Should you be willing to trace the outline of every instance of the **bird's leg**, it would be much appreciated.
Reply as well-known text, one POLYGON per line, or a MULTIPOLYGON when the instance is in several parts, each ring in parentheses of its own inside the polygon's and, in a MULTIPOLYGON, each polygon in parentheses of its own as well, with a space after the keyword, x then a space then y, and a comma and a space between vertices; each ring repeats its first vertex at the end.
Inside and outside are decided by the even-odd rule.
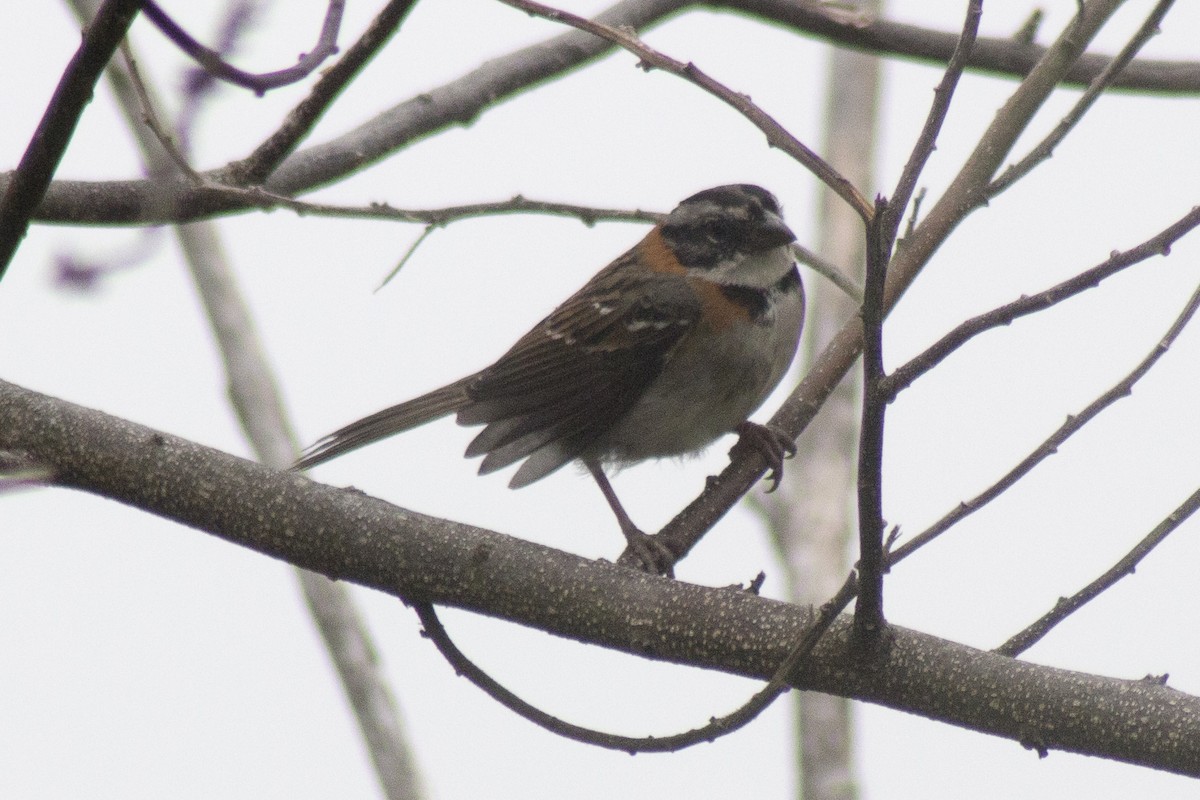
POLYGON ((643 569, 661 575, 670 575, 677 556, 663 543, 654 536, 644 533, 633 522, 618 499, 612 486, 599 463, 591 460, 585 460, 585 465, 597 484, 616 517, 629 548, 638 558, 643 569))
POLYGON ((734 427, 740 438, 736 446, 744 444, 756 450, 765 460, 769 469, 766 478, 772 483, 767 491, 771 492, 778 488, 782 476, 784 459, 793 457, 797 451, 795 442, 789 437, 766 426, 746 421, 734 427))

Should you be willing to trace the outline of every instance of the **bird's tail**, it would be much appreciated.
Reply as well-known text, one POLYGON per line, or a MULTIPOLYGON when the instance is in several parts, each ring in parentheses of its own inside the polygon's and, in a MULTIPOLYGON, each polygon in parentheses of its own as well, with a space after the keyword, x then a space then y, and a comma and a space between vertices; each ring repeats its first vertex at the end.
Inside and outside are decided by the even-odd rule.
POLYGON ((474 375, 403 403, 385 409, 350 424, 326 436, 307 449, 299 460, 291 468, 296 471, 303 470, 325 462, 358 448, 398 433, 403 432, 459 410, 470 401, 465 388, 474 375))

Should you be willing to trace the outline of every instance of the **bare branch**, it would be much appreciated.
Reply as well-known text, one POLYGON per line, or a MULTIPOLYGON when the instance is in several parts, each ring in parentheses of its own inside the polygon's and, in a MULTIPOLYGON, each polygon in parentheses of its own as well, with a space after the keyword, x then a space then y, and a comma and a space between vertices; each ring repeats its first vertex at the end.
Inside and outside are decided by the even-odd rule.
MULTIPOLYGON (((253 449, 264 463, 287 466, 299 451, 269 364, 259 342, 252 317, 233 279, 216 226, 208 221, 174 228, 182 251, 191 269, 223 356, 231 401, 253 449)), ((347 590, 322 576, 297 569, 297 577, 314 622, 324 642, 358 722, 386 797, 410 800, 421 796, 419 777, 404 734, 399 713, 377 658, 370 632, 347 590)), ((133 56, 126 47, 125 71, 114 62, 108 69, 119 101, 153 175, 171 171, 172 161, 178 169, 189 170, 185 156, 174 145, 174 137, 159 123, 153 91, 135 70, 133 56), (154 139, 144 136, 139 117, 153 127, 154 139)), ((73 1, 77 13, 87 13, 86 2, 73 1)), ((200 95, 194 95, 189 104, 193 112, 199 107, 200 95)), ((186 131, 180 130, 180 139, 186 139, 186 131)))
POLYGON ((330 56, 337 51, 336 39, 346 0, 329 0, 325 18, 317 41, 312 51, 303 55, 293 67, 267 73, 255 74, 241 70, 225 62, 220 53, 201 44, 170 18, 154 0, 141 0, 142 9, 146 17, 169 39, 215 77, 229 83, 250 89, 260 96, 268 90, 297 82, 313 72, 330 56))
POLYGON ((1109 88, 1138 52, 1159 31, 1159 27, 1175 0, 1161 0, 1123 49, 1091 82, 1071 110, 1045 138, 1017 163, 1007 168, 987 189, 989 197, 995 197, 1025 176, 1052 155, 1053 151, 1082 118, 1103 91, 1109 88))
MULTIPOLYGON (((175 138, 159 119, 156 105, 151 98, 128 42, 123 42, 121 48, 126 70, 122 79, 128 78, 136 94, 142 121, 156 139, 160 147, 178 171, 194 184, 201 184, 204 180, 192 167, 176 142, 175 138)), ((147 161, 158 161, 153 153, 143 151, 147 161)), ((152 173, 165 165, 159 162, 151 168, 152 173)), ((110 74, 118 71, 110 69, 110 74)), ((122 97, 118 89, 118 98, 122 97)))
POLYGON ((436 229, 434 225, 427 225, 402 256, 395 266, 383 279, 375 291, 377 292, 385 286, 399 273, 412 257, 418 249, 433 232, 436 229))
POLYGON ((348 586, 307 570, 295 569, 306 603, 337 671, 343 689, 356 717, 385 796, 389 800, 420 800, 424 795, 420 774, 389 683, 386 667, 379 661, 374 639, 348 586))
POLYGON ((883 244, 890 253, 904 214, 915 189, 921 173, 935 148, 938 134, 943 126, 957 85, 974 47, 982 14, 982 0, 970 0, 960 37, 941 80, 934 90, 935 97, 925 122, 888 203, 888 217, 881 231, 883 244))
POLYGON ((632 33, 529 0, 499 0, 503 3, 535 16, 565 24, 592 34, 627 50, 642 59, 639 65, 646 70, 657 68, 687 80, 731 106, 763 132, 769 145, 780 149, 792 156, 841 197, 866 221, 870 218, 872 206, 863 194, 822 158, 796 138, 773 118, 750 100, 749 96, 734 91, 709 76, 693 63, 680 62, 650 47, 632 33))
POLYGON ((884 566, 882 542, 884 533, 882 486, 882 469, 886 402, 879 385, 884 376, 882 327, 886 314, 884 299, 887 267, 890 254, 889 221, 896 218, 885 199, 881 197, 876 200, 875 212, 866 230, 866 268, 863 300, 860 314, 863 333, 863 398, 860 419, 857 484, 859 559, 858 597, 854 615, 856 644, 861 648, 869 648, 877 643, 886 624, 883 607, 883 580, 884 566))
POLYGON ((820 275, 828 280, 854 301, 861 303, 863 290, 849 275, 847 271, 818 254, 798 243, 793 243, 792 250, 794 256, 798 262, 807 266, 820 275))
MULTIPOLYGON (((573 31, 491 61, 453 81, 397 105, 336 139, 292 153, 272 174, 266 188, 280 195, 293 196, 342 179, 422 138, 450 126, 469 123, 485 111, 538 84, 549 81, 611 50, 611 44, 588 34, 573 31)), ((191 187, 174 187, 170 203, 163 203, 163 189, 152 181, 55 181, 34 216, 40 221, 80 224, 152 224, 187 221, 248 209, 232 195, 214 195, 191 187)), ((718 6, 789 25, 804 32, 865 48, 878 45, 884 52, 899 52, 944 62, 949 58, 959 37, 847 13, 834 4, 799 3, 794 0, 741 0, 718 6)), ((1135 61, 1118 76, 1117 86, 1172 87, 1174 91, 1200 91, 1200 64, 1135 61)), ((979 39, 973 51, 973 66, 1007 70, 1010 74, 1027 75, 1048 51, 1045 47, 1019 45, 1008 39, 979 39)), ((644 29, 694 5, 694 0, 622 0, 596 18, 612 28, 644 29)), ((1089 82, 1111 59, 1082 54, 1063 75, 1089 82)), ((205 174, 221 184, 229 166, 205 174)), ((5 187, 12 174, 0 173, 0 191, 5 187)))
MULTIPOLYGON (((857 525, 851 504, 861 391, 857 375, 849 375, 827 399, 823 411, 797 442, 797 455, 787 467, 779 493, 750 492, 745 503, 761 511, 785 569, 787 599, 799 604, 817 604, 836 592, 839 576, 849 572, 849 542, 857 525)), ((820 153, 857 186, 873 187, 878 148, 883 62, 871 54, 830 47, 826 60, 820 153)), ((792 697, 795 739, 792 749, 800 796, 808 800, 853 800, 857 797, 854 732, 857 725, 852 704, 843 698, 811 692, 792 697)), ((865 241, 860 218, 826 187, 820 187, 815 246, 818 252, 840 266, 851 293, 833 291, 820 281, 805 286, 808 301, 799 364, 806 367, 861 305, 865 241)), ((883 0, 858 0, 856 6, 878 12, 883 0)))
POLYGON ((893 201, 877 198, 875 212, 866 228, 866 277, 861 313, 863 333, 863 397, 859 438, 859 458, 857 487, 859 519, 859 561, 858 600, 855 610, 855 631, 860 645, 875 643, 885 624, 882 593, 884 568, 883 457, 885 420, 888 402, 881 385, 885 375, 883 360, 883 323, 886 316, 885 297, 887 266, 892 254, 896 235, 920 174, 933 150, 949 109, 953 94, 975 41, 982 12, 982 0, 973 0, 968 6, 960 41, 935 92, 934 101, 896 187, 893 201))
MULTIPOLYGON (((458 79, 403 102, 332 141, 293 153, 274 171, 265 188, 279 196, 293 196, 343 178, 428 135, 454 125, 466 124, 488 109, 537 84, 548 81, 613 49, 611 44, 586 33, 572 31, 488 62, 458 79)), ((55 181, 37 213, 37 220, 78 224, 117 223, 153 224, 190 221, 249 208, 244 197, 185 185, 169 187, 168 193, 159 181, 55 181)), ((683 8, 692 0, 623 0, 599 17, 612 26, 638 28, 648 26, 683 8)), ((203 173, 213 183, 224 184, 238 177, 226 175, 232 165, 203 173)), ((0 173, 0 191, 5 187, 8 174, 0 173)))
POLYGON ((1154 256, 1167 255, 1174 243, 1200 225, 1200 206, 1192 209, 1180 219, 1146 241, 1124 252, 1115 252, 1104 262, 1048 289, 1019 299, 963 322, 924 351, 897 369, 883 381, 882 391, 892 400, 901 392, 972 338, 988 330, 1009 324, 1019 318, 1045 309, 1098 285, 1104 280, 1121 271, 1154 256))
POLYGON ((137 15, 141 0, 106 0, 85 32, 81 44, 69 62, 23 155, 0 199, 0 279, 15 254, 70 142, 84 108, 92 97, 94 86, 137 15))
POLYGON ((1003 656, 1016 657, 1038 642, 1055 626, 1123 578, 1134 573, 1136 566, 1159 544, 1200 508, 1200 489, 1198 489, 1111 568, 1078 592, 1068 598, 1061 598, 1050 611, 993 651, 1003 656))
POLYGON ((855 594, 857 577, 852 572, 837 594, 822 606, 816 619, 776 669, 767 684, 742 706, 724 717, 712 717, 707 725, 683 733, 664 736, 630 737, 602 732, 568 723, 533 706, 511 692, 476 665, 459 650, 442 625, 432 604, 414 601, 413 607, 424 627, 424 632, 455 671, 503 706, 536 725, 565 738, 600 747, 635 754, 641 752, 676 752, 701 743, 707 743, 741 729, 764 711, 795 682, 817 645, 855 594))
MULTIPOLYGON (((837 44, 881 55, 893 55, 944 64, 951 58, 959 39, 959 34, 891 21, 875 15, 855 12, 838 3, 791 0, 709 0, 708 5, 760 19, 768 19, 807 35, 819 37, 837 44)), ((1200 92, 1200 62, 1140 59, 1130 64, 1113 83, 1113 89, 1177 94, 1200 92)), ((1016 37, 990 38, 977 39, 967 66, 973 71, 1022 78, 1044 57, 1049 48, 1016 37)), ((1063 77, 1063 84, 1086 87, 1112 62, 1112 57, 1091 53, 1082 55, 1063 77)))
POLYGON ((726 717, 714 718, 706 725, 683 733, 661 736, 631 737, 585 728, 562 720, 531 705, 500 684, 466 657, 451 640, 437 616, 433 606, 427 603, 414 603, 413 607, 422 622, 424 632, 455 671, 501 705, 536 725, 565 738, 607 749, 627 752, 632 755, 643 752, 676 752, 694 745, 709 742, 740 729, 753 720, 787 689, 786 685, 778 687, 771 683, 744 706, 726 717))
POLYGON ((264 210, 283 208, 291 210, 302 216, 386 220, 440 227, 465 219, 511 214, 541 214, 576 218, 588 227, 602 221, 656 223, 666 216, 662 213, 635 209, 616 209, 530 199, 517 195, 507 200, 476 203, 429 209, 401 209, 384 202, 361 206, 348 206, 307 202, 271 192, 258 187, 243 188, 206 183, 205 192, 215 196, 236 196, 238 203, 247 203, 264 210))
POLYGON ((417 0, 391 0, 375 18, 365 32, 334 66, 324 72, 308 96, 290 112, 282 125, 247 158, 229 166, 228 172, 236 185, 259 184, 265 181, 311 130, 340 93, 393 36, 417 0))
POLYGON ((1018 464, 986 490, 947 513, 933 525, 892 551, 889 565, 899 562, 999 496, 1040 463, 1054 453, 1072 436, 1103 411, 1117 401, 1130 395, 1134 386, 1166 353, 1195 313, 1200 302, 1199 288, 1172 326, 1146 357, 1127 375, 1098 397, 1078 414, 1069 416, 1065 422, 1018 464))
MULTIPOLYGON (((101 495, 202 530, 292 564, 408 599, 473 610, 577 640, 651 658, 764 679, 771 677, 815 619, 816 611, 743 592, 701 587, 579 557, 483 529, 433 518, 354 492, 333 488, 0 381, 0 450, 22 451, 53 469, 62 485, 101 495)), ((877 669, 856 669, 844 646, 852 622, 841 614, 810 655, 801 674, 791 676, 793 687, 850 696, 1018 741, 1200 776, 1200 698, 1155 683, 1104 678, 1010 659, 895 626, 877 669)))

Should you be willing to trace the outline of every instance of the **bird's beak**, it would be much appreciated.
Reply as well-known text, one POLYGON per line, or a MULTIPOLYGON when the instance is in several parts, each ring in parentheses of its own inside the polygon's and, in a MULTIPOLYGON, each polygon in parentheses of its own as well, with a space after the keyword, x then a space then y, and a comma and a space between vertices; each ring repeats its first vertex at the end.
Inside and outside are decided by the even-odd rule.
POLYGON ((769 212, 756 230, 753 243, 757 247, 764 250, 794 242, 797 238, 793 232, 779 216, 769 212))

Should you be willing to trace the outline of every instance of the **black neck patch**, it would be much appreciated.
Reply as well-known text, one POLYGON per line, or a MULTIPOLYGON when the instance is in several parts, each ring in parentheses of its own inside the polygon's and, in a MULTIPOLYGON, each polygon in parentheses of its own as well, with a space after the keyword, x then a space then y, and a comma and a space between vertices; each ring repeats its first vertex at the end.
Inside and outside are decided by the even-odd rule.
POLYGON ((720 284, 719 288, 725 297, 746 311, 752 321, 758 322, 767 314, 773 298, 795 290, 800 282, 799 270, 795 266, 772 286, 765 288, 720 284))

